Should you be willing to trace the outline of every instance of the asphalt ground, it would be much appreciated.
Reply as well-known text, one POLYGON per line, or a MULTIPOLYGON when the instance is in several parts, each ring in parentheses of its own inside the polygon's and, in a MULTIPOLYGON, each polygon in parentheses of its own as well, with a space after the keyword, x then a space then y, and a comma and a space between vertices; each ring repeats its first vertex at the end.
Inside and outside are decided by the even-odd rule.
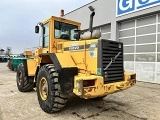
POLYGON ((57 120, 84 120, 82 119, 91 120, 160 120, 160 85, 158 84, 147 83, 141 82, 137 82, 137 84, 131 88, 127 90, 112 94, 108 95, 104 99, 100 100, 85 100, 71 94, 68 100, 66 107, 61 111, 57 113, 52 114, 48 114, 41 110, 38 102, 37 97, 36 91, 34 91, 23 93, 18 91, 16 84, 16 72, 10 70, 6 67, 7 63, 0 63, 0 120, 57 120))

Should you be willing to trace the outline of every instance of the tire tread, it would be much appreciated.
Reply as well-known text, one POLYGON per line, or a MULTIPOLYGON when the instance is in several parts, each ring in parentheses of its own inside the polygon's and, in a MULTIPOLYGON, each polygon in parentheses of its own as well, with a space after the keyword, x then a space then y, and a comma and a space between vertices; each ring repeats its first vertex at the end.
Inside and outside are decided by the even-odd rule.
POLYGON ((29 82, 28 80, 28 76, 25 75, 25 72, 23 63, 22 63, 20 64, 19 65, 17 71, 17 86, 19 91, 22 92, 27 92, 32 91, 34 87, 34 83, 33 82, 29 82), (23 80, 22 78, 23 82, 23 84, 21 85, 18 84, 18 76, 19 78, 18 73, 21 72, 22 72, 23 76, 23 80))
MULTIPOLYGON (((51 90, 50 88, 51 92, 50 90, 51 94, 50 94, 51 96, 51 100, 50 98, 49 102, 45 102, 45 105, 43 101, 42 103, 41 97, 38 97, 39 103, 42 109, 43 110, 48 113, 52 113, 60 111, 66 104, 68 96, 65 94, 61 92, 61 90, 58 80, 58 74, 55 69, 53 64, 49 64, 42 66, 39 71, 38 75, 39 77, 40 73, 45 71, 48 75, 48 76, 50 79, 51 80, 47 81, 51 83, 47 83, 51 85, 51 90)), ((38 96, 38 92, 37 90, 37 94, 38 96)))

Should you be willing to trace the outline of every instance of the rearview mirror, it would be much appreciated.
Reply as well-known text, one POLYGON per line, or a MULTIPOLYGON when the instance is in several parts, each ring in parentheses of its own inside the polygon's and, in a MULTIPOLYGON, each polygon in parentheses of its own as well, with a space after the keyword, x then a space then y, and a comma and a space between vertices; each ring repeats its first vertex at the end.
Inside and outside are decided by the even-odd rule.
POLYGON ((35 33, 39 33, 39 26, 35 26, 35 33))

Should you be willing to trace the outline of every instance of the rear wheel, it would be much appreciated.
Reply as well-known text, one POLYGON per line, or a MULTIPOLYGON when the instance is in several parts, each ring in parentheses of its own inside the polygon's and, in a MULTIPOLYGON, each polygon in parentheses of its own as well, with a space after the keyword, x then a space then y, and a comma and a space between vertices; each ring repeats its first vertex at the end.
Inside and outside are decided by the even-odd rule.
POLYGON ((18 90, 22 92, 27 92, 33 90, 34 86, 34 83, 29 81, 28 78, 28 76, 26 76, 23 64, 21 64, 23 63, 19 64, 17 71, 17 76, 16 77, 18 90))
POLYGON ((60 85, 58 81, 58 74, 55 70, 53 65, 52 64, 48 64, 41 67, 38 73, 37 80, 37 94, 39 103, 42 110, 48 113, 53 113, 59 111, 66 105, 67 99, 67 94, 66 94, 62 92, 61 91, 60 85))

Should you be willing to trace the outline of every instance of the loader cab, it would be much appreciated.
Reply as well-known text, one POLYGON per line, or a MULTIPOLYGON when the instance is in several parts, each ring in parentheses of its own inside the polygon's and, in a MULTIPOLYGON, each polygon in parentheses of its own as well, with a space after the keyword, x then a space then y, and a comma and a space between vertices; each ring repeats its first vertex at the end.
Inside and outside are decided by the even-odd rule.
POLYGON ((80 29, 80 23, 73 21, 69 20, 59 17, 51 16, 53 17, 51 17, 43 22, 39 22, 35 28, 35 33, 39 33, 40 30, 41 32, 40 41, 40 45, 42 48, 42 53, 47 53, 56 52, 57 48, 57 43, 60 42, 75 41, 76 39, 74 37, 74 31, 80 29))

